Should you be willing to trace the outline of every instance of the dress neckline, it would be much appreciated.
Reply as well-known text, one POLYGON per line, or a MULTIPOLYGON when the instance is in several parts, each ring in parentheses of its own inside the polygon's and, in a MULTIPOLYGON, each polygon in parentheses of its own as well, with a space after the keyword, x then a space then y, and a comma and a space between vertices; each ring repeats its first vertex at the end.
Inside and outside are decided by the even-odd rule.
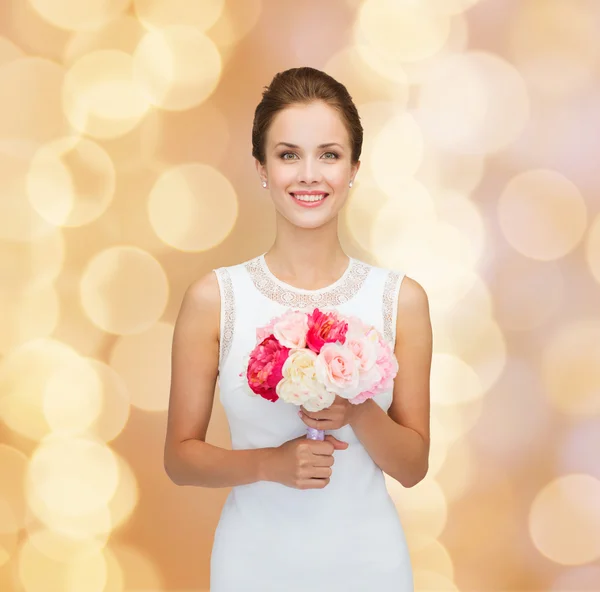
POLYGON ((273 282, 286 290, 302 294, 319 294, 330 291, 346 281, 346 280, 354 270, 356 260, 348 255, 349 260, 348 264, 344 272, 337 280, 330 284, 321 288, 312 290, 296 287, 281 280, 274 275, 270 270, 265 259, 266 252, 258 256, 258 261, 261 268, 265 275, 273 282))

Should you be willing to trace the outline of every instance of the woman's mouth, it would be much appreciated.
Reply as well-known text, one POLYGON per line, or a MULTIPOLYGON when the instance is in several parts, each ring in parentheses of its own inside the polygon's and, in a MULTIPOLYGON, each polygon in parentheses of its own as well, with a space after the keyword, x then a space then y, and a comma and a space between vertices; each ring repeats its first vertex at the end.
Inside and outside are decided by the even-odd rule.
POLYGON ((290 193, 291 197, 293 198, 294 202, 303 207, 312 208, 317 207, 323 203, 329 194, 324 192, 314 192, 306 192, 290 193))

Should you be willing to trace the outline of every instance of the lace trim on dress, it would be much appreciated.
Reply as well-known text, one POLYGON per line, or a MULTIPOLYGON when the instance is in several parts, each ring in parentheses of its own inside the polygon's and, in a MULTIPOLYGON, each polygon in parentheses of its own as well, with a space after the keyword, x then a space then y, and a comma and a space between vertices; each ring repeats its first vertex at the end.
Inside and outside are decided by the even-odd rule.
POLYGON ((389 271, 384 287, 383 302, 384 338, 391 344, 392 348, 395 346, 395 323, 397 315, 397 299, 399 288, 399 281, 403 275, 395 271, 389 271))
POLYGON ((351 299, 359 290, 364 283, 370 271, 370 266, 351 257, 348 271, 344 280, 330 288, 315 291, 295 289, 291 286, 287 288, 275 282, 266 273, 261 264, 260 256, 247 262, 245 266, 256 289, 269 299, 287 307, 302 309, 309 309, 313 307, 323 307, 343 304, 351 299))
POLYGON ((215 270, 219 278, 222 288, 221 297, 222 295, 221 312, 223 318, 221 323, 222 333, 220 336, 220 344, 219 367, 222 367, 232 344, 235 320, 235 306, 233 286, 229 271, 225 268, 219 268, 215 270))

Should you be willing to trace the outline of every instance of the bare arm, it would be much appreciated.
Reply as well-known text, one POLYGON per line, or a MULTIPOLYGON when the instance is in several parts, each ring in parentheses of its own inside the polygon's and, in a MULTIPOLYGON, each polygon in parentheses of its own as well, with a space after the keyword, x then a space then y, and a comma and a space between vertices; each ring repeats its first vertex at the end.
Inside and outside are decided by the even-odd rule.
POLYGON ((242 485, 267 479, 264 470, 264 460, 271 449, 229 450, 214 446, 205 442, 208 426, 211 415, 218 370, 219 354, 220 294, 216 275, 212 271, 190 285, 185 293, 175 326, 172 350, 172 369, 164 459, 165 470, 172 481, 179 485, 190 485, 215 488, 242 485))
POLYGON ((399 292, 395 352, 399 365, 399 372, 394 381, 393 399, 387 414, 371 399, 357 406, 351 424, 357 436, 379 467, 406 487, 412 487, 421 481, 427 474, 429 463, 430 435, 430 375, 432 356, 432 330, 430 318, 428 297, 420 284, 411 278, 405 277, 399 292))

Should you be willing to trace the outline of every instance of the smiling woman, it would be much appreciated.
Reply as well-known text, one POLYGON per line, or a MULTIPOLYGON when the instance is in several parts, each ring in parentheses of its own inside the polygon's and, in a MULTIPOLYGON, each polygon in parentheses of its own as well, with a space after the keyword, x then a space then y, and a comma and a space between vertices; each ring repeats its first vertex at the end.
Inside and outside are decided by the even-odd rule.
MULTIPOLYGON (((429 379, 432 350, 432 339, 427 296, 419 284, 401 272, 371 265, 344 254, 337 231, 338 218, 359 168, 363 132, 358 113, 346 88, 327 74, 311 68, 297 68, 276 74, 256 110, 252 134, 253 154, 263 187, 269 190, 275 209, 277 234, 271 250, 236 265, 215 269, 188 288, 175 328, 172 378, 165 460, 166 471, 177 484, 207 487, 232 487, 217 526, 211 558, 210 592, 257 590, 264 592, 365 592, 412 592, 413 578, 407 542, 397 510, 387 490, 384 472, 407 488, 417 484, 427 473, 429 449, 429 379), (318 412, 301 412, 276 397, 249 397, 244 370, 246 357, 258 342, 290 329, 269 323, 290 309, 312 312, 315 308, 332 309, 375 328, 399 361, 398 380, 358 406, 338 396, 330 406, 318 412), (220 449, 205 442, 217 376, 221 401, 229 422, 233 450, 220 449), (328 432, 323 441, 306 439, 307 428, 320 426, 328 432)), ((311 364, 321 354, 317 352, 303 361, 281 365, 291 387, 310 388, 311 364)), ((348 358, 357 368, 369 361, 355 351, 378 351, 376 343, 365 338, 348 358)), ((328 340, 326 323, 319 339, 328 340)), ((371 374, 368 379, 384 380, 371 374)))

